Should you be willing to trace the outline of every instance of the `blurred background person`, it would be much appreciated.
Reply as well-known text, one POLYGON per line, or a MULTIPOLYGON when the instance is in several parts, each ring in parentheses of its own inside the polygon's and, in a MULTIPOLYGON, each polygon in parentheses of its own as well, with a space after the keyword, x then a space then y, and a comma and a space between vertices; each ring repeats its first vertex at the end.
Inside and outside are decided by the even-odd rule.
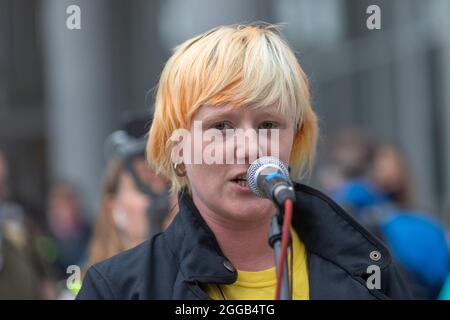
POLYGON ((75 265, 81 265, 85 262, 87 245, 90 238, 90 227, 87 221, 85 220, 87 215, 83 212, 81 202, 78 194, 74 186, 67 182, 60 181, 53 184, 50 188, 48 196, 47 213, 47 220, 49 233, 54 242, 56 251, 56 255, 54 263, 59 277, 65 279, 68 266, 75 265))
POLYGON ((39 297, 38 279, 36 273, 30 265, 28 260, 23 253, 26 243, 25 232, 23 225, 24 214, 22 210, 18 205, 8 202, 9 189, 8 184, 8 169, 5 156, 0 149, 0 299, 35 299, 39 297))
POLYGON ((373 161, 369 161, 369 163, 373 162, 372 179, 374 184, 387 200, 394 204, 399 208, 411 209, 417 206, 417 202, 414 196, 414 182, 415 180, 405 160, 398 149, 392 145, 382 144, 376 147, 373 158, 373 161))
MULTIPOLYGON (((132 112, 125 116, 123 130, 112 133, 105 142, 105 147, 108 159, 108 164, 104 174, 100 201, 92 238, 89 245, 88 258, 84 266, 85 270, 92 265, 138 245, 149 238, 153 234, 163 231, 171 222, 178 209, 176 196, 169 196, 170 185, 166 180, 156 174, 148 165, 145 159, 145 148, 150 116, 147 112, 132 112)), ((71 296, 66 293, 63 298, 74 298, 75 289, 71 296)))
POLYGON ((11 199, 9 189, 9 170, 7 161, 5 155, 0 148, 0 226, 3 227, 4 232, 15 231, 11 233, 11 237, 16 238, 18 242, 22 242, 19 239, 23 238, 21 233, 23 228, 25 224, 25 213, 23 208, 17 203, 11 199))
MULTIPOLYGON (((106 259, 122 251, 134 247, 149 238, 150 228, 148 209, 151 208, 151 199, 137 187, 132 177, 118 160, 111 160, 106 170, 103 182, 102 195, 92 240, 90 244, 88 266, 106 259)), ((134 160, 134 164, 138 169, 140 178, 146 181, 145 183, 156 192, 165 190, 168 186, 167 182, 153 172, 146 164, 143 157, 139 157, 134 160)), ((165 229, 172 219, 177 210, 176 205, 176 199, 171 198, 169 211, 163 218, 161 228, 165 229)))
POLYGON ((445 229, 441 222, 434 218, 429 214, 417 209, 413 192, 413 178, 398 149, 391 145, 377 144, 362 131, 352 129, 343 131, 334 137, 329 148, 328 163, 321 174, 323 186, 336 201, 341 204, 371 231, 384 240, 401 266, 407 282, 415 298, 420 299, 436 299, 450 270, 450 254, 445 229))
POLYGON ((0 149, 0 299, 54 299, 56 295, 55 284, 50 267, 46 262, 39 249, 37 242, 40 228, 27 216, 23 208, 9 198, 8 167, 5 155, 0 149))
POLYGON ((411 282, 415 286, 414 290, 418 298, 436 299, 450 271, 450 256, 449 247, 446 235, 447 232, 441 222, 428 213, 418 210, 414 193, 415 180, 399 149, 392 145, 382 144, 377 147, 374 157, 372 178, 374 185, 381 192, 387 203, 391 203, 391 216, 387 217, 383 225, 383 234, 388 244, 396 254, 398 259, 410 274, 411 282))

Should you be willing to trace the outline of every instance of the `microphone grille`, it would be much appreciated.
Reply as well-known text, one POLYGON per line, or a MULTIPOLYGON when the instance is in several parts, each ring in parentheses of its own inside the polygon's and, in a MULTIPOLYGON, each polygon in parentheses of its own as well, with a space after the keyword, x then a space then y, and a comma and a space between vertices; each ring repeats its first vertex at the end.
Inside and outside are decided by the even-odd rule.
POLYGON ((250 189, 259 197, 265 198, 266 197, 264 193, 258 186, 257 180, 258 178, 260 169, 267 166, 272 166, 280 169, 283 174, 284 175, 289 178, 290 177, 288 167, 279 159, 275 157, 269 156, 265 156, 255 160, 250 166, 247 171, 247 183, 250 189))

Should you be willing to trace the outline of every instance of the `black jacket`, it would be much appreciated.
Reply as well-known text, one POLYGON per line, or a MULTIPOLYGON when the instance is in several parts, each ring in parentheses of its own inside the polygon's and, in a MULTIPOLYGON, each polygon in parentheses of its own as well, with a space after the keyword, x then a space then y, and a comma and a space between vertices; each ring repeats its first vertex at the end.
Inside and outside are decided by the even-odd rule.
MULTIPOLYGON (((212 232, 200 215, 191 198, 187 194, 179 197, 179 212, 168 229, 138 246, 91 267, 87 273, 77 299, 209 299, 208 295, 202 290, 199 284, 204 283, 230 284, 237 280, 237 273, 222 252, 212 232)), ((295 184, 297 200, 294 206, 293 226, 304 243, 308 253, 310 299, 406 299, 410 296, 385 246, 356 222, 352 217, 325 195, 314 189, 304 185, 295 184), (368 265, 379 265, 381 272, 381 289, 368 289, 366 284, 368 265)))

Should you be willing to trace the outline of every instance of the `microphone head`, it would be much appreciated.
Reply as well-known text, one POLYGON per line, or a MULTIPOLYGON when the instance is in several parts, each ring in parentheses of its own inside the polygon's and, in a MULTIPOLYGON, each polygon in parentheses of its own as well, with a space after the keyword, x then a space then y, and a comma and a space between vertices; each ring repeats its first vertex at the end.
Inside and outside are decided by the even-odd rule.
POLYGON ((265 156, 255 160, 250 166, 247 172, 247 183, 250 189, 255 194, 259 197, 266 198, 264 191, 259 188, 258 183, 258 177, 262 174, 267 174, 277 172, 279 172, 288 178, 290 178, 288 167, 279 159, 275 157, 269 156, 265 156))

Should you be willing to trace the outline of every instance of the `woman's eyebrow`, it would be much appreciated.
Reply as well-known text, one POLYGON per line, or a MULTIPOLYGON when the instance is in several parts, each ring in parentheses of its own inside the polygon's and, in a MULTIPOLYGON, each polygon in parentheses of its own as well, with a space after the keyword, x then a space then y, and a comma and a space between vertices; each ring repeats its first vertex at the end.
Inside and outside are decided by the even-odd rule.
POLYGON ((285 118, 283 114, 276 112, 268 110, 255 110, 255 112, 257 112, 258 117, 271 117, 279 119, 283 119, 285 118))
POLYGON ((239 115, 239 112, 235 112, 235 110, 217 110, 217 112, 215 112, 212 114, 207 115, 202 119, 200 119, 204 122, 207 122, 215 120, 219 120, 225 117, 231 118, 239 115))

